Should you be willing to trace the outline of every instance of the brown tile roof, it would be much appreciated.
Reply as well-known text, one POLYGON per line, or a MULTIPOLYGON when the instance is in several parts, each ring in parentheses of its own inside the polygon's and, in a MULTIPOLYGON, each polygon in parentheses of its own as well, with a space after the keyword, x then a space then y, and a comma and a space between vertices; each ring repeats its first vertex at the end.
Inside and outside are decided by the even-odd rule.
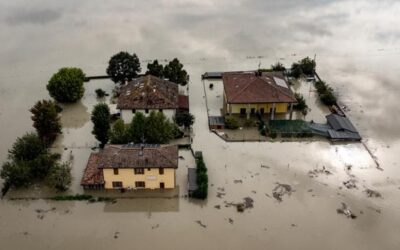
POLYGON ((127 144, 125 145, 107 145, 99 154, 99 158, 97 162, 98 168, 178 168, 178 145, 167 145, 145 144, 127 144))
POLYGON ((178 98, 178 105, 180 109, 190 110, 189 109, 189 97, 185 95, 179 95, 178 98))
POLYGON ((99 153, 92 153, 90 156, 85 170, 81 181, 81 185, 99 185, 104 184, 104 179, 103 172, 102 170, 98 168, 98 165, 99 153))
POLYGON ((117 104, 117 109, 178 109, 178 85, 169 81, 161 79, 154 76, 148 75, 134 79, 126 85, 121 88, 120 93, 117 104))
POLYGON ((223 74, 224 91, 226 95, 228 104, 229 103, 295 103, 296 100, 285 79, 285 78, 281 72, 263 72, 262 76, 258 76, 252 72, 247 72, 245 73, 229 73, 223 74), (287 86, 285 87, 277 84, 283 84, 287 86))

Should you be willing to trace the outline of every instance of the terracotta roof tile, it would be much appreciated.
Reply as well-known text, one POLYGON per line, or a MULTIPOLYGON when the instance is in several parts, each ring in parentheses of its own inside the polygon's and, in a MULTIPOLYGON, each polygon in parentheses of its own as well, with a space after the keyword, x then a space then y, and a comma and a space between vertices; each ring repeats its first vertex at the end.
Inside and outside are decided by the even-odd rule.
POLYGON ((126 85, 121 88, 120 93, 117 104, 117 109, 178 109, 178 85, 169 81, 161 79, 155 76, 147 75, 134 79, 126 85))
POLYGON ((279 72, 265 72, 260 76, 258 76, 254 73, 227 73, 223 75, 224 90, 227 98, 227 103, 295 103, 296 100, 283 75, 279 72), (278 85, 277 81, 286 84, 287 87, 278 85))
POLYGON ((93 185, 104 184, 104 179, 103 172, 102 170, 98 168, 98 165, 99 153, 92 153, 90 156, 85 170, 81 181, 81 185, 93 185))

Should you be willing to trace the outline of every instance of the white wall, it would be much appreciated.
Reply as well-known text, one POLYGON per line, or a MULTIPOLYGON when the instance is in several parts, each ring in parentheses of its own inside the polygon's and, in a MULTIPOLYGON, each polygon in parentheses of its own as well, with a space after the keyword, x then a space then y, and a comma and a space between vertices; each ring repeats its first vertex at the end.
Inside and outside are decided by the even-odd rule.
MULTIPOLYGON (((121 117, 125 124, 126 123, 130 123, 135 114, 135 113, 132 113, 132 110, 121 110, 121 117)), ((162 111, 167 118, 172 122, 175 115, 176 111, 175 109, 163 109, 162 111)), ((144 109, 136 109, 136 111, 134 112, 140 112, 144 114, 146 116, 148 116, 152 110, 153 109, 149 109, 149 113, 148 111, 147 115, 144 109)), ((159 109, 154 109, 154 111, 159 112, 159 109)))

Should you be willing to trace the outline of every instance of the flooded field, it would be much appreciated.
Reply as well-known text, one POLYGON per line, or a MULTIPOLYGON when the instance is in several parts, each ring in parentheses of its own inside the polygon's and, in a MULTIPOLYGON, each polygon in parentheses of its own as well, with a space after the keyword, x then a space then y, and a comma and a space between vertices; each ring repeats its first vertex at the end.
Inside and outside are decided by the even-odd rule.
MULTIPOLYGON (((395 1, 302 1, 279 3, 275 1, 184 1, 176 0, 162 1, 76 1, 60 2, 44 0, 39 2, 21 0, 0 2, 0 129, 0 162, 7 160, 7 151, 17 137, 32 129, 29 109, 38 99, 49 98, 45 86, 51 75, 62 66, 79 66, 89 75, 103 75, 110 56, 121 50, 135 51, 142 60, 142 69, 146 69, 147 60, 180 58, 190 75, 190 108, 196 119, 193 130, 193 149, 202 151, 209 170, 209 198, 205 201, 194 201, 186 197, 186 168, 194 164, 189 152, 182 150, 177 177, 179 196, 175 198, 152 198, 120 199, 115 203, 57 202, 46 200, 0 200, 0 235, 1 249, 290 249, 399 249, 400 243, 400 161, 398 155, 400 151, 400 107, 397 100, 400 94, 398 58, 400 54, 398 23, 400 4, 395 1), (315 55, 317 60, 317 70, 322 78, 333 87, 342 102, 348 106, 350 118, 363 136, 363 143, 332 144, 327 141, 226 143, 208 130, 206 105, 201 74, 206 71, 245 70, 266 67, 279 60, 287 66, 303 57, 315 55), (253 206, 240 213, 233 204, 244 202, 245 197, 253 206), (336 211, 342 209, 343 202, 357 218, 352 219, 336 211), (380 193, 381 197, 370 197, 369 189, 380 193)), ((94 90, 100 87, 111 93, 114 84, 107 80, 87 82, 84 98, 77 104, 65 106, 62 114, 63 134, 57 141, 54 149, 73 161, 73 182, 70 193, 82 193, 79 182, 89 154, 97 143, 91 133, 90 112, 97 101, 94 90)), ((295 90, 303 93, 310 107, 318 107, 317 103, 311 103, 313 92, 301 85, 294 85, 295 90)), ((313 108, 305 119, 317 121, 326 110, 313 108)), ((35 189, 17 193, 22 197, 35 193, 35 189)))

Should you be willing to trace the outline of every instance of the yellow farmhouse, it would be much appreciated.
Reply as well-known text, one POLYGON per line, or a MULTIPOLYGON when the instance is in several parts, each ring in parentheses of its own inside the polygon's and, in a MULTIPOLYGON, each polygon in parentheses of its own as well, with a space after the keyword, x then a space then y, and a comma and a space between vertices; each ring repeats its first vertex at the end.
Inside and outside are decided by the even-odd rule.
POLYGON ((224 96, 224 103, 223 110, 226 115, 238 114, 249 117, 254 114, 269 115, 270 119, 274 119, 275 113, 285 113, 290 112, 290 120, 292 116, 293 106, 297 101, 289 87, 284 75, 280 72, 241 72, 239 73, 227 73, 223 74, 224 96))
POLYGON ((104 149, 97 153, 92 153, 89 158, 81 183, 85 189, 159 189, 175 188, 175 171, 178 167, 178 145, 139 144, 127 144, 125 145, 106 145, 104 149))

